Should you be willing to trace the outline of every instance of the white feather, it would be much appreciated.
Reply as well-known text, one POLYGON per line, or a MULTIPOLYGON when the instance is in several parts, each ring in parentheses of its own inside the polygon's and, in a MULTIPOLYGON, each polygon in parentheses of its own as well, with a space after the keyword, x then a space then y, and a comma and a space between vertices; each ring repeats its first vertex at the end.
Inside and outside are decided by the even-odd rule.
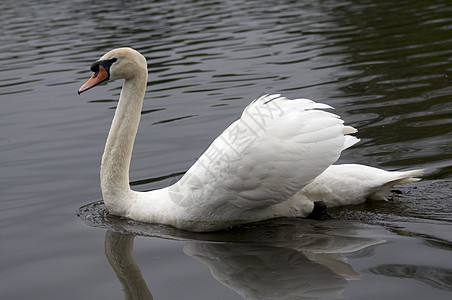
MULTIPOLYGON (((272 205, 284 202, 320 174, 337 159, 345 145, 346 140, 342 132, 344 128, 343 123, 336 115, 317 109, 330 107, 329 106, 304 99, 289 100, 278 95, 264 95, 251 103, 244 111, 240 119, 233 123, 215 140, 198 160, 187 172, 181 180, 183 184, 189 178, 196 178, 195 185, 176 184, 170 188, 186 195, 196 189, 196 203, 207 211, 209 218, 247 219, 272 205)), ((202 215, 205 219, 206 214, 200 214, 200 207, 196 206, 194 214, 202 215)))
POLYGON ((312 201, 323 201, 329 207, 334 207, 344 205, 359 204, 364 202, 368 199, 375 200, 386 200, 386 196, 390 194, 390 190, 394 185, 410 183, 421 180, 415 176, 421 176, 424 170, 416 170, 395 172, 391 172, 380 169, 362 165, 352 164, 344 164, 342 165, 333 165, 328 168, 311 183, 299 191, 296 196, 303 198, 308 198, 312 201))

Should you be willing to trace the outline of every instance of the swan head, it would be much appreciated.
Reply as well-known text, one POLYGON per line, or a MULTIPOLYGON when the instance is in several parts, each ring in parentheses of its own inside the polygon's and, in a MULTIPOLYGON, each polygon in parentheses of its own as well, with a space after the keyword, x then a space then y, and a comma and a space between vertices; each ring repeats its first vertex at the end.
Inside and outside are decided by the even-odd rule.
POLYGON ((139 76, 143 76, 147 77, 147 63, 145 57, 135 50, 131 48, 118 48, 108 52, 92 64, 90 68, 93 73, 92 77, 78 90, 79 94, 104 82, 111 81, 115 79, 130 79, 139 76))

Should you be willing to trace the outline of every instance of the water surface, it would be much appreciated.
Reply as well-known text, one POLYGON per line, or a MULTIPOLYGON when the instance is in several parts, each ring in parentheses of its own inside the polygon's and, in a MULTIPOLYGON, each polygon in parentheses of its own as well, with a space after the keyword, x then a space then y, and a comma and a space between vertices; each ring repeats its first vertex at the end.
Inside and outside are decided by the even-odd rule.
POLYGON ((451 73, 452 69, 452 8, 444 1, 136 1, 127 4, 122 1, 38 1, 26 2, 5 0, 0 3, 2 42, 0 46, 0 223, 2 229, 0 299, 122 299, 131 293, 130 283, 136 283, 143 295, 157 299, 273 299, 313 297, 363 299, 371 294, 376 298, 398 299, 402 297, 438 299, 450 298, 452 287, 451 167, 452 155, 451 73), (132 161, 130 177, 135 190, 148 190, 172 184, 196 159, 213 139, 236 118, 252 99, 266 92, 279 92, 289 97, 306 97, 332 105, 347 123, 359 129, 360 143, 343 153, 339 163, 360 163, 391 170, 427 168, 423 182, 400 188, 391 201, 365 204, 330 210, 327 220, 320 222, 293 219, 273 221, 211 235, 192 235, 166 227, 141 224, 108 217, 102 207, 98 175, 100 158, 122 82, 113 82, 77 97, 76 91, 90 76, 89 65, 110 49, 121 46, 132 46, 147 56, 150 75, 132 161), (115 257, 123 258, 139 271, 122 276, 114 261, 115 257))

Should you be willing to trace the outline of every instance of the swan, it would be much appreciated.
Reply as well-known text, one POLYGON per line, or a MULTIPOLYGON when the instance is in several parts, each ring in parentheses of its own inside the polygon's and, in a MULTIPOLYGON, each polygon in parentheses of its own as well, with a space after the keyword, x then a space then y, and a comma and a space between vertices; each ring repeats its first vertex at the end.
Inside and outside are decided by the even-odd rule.
POLYGON ((100 182, 103 200, 109 213, 142 222, 164 224, 191 231, 215 231, 235 225, 279 217, 316 217, 328 207, 361 203, 368 198, 383 199, 392 185, 419 181, 415 176, 422 174, 422 170, 399 172, 390 172, 366 166, 352 164, 344 165, 332 165, 339 157, 342 151, 357 143, 359 139, 351 135, 357 130, 350 126, 345 126, 338 116, 327 111, 330 106, 307 99, 288 99, 278 94, 264 95, 251 102, 244 110, 241 116, 221 133, 186 173, 175 183, 165 188, 144 192, 132 191, 129 184, 129 170, 133 146, 139 124, 148 75, 146 58, 133 48, 117 48, 107 53, 91 65, 92 77, 77 90, 79 94, 104 82, 120 79, 124 81, 101 161, 100 182))

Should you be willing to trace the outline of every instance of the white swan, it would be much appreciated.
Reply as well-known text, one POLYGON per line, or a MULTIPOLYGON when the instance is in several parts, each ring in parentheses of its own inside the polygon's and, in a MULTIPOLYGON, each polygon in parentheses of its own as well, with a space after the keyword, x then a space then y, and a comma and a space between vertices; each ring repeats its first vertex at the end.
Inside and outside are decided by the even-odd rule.
POLYGON ((279 95, 265 95, 253 101, 244 111, 240 119, 231 124, 210 146, 178 182, 166 188, 145 192, 131 191, 129 184, 129 169, 133 146, 139 123, 148 74, 146 59, 138 52, 130 48, 119 48, 108 52, 92 65, 93 76, 79 89, 79 94, 105 81, 121 78, 125 79, 102 159, 100 179, 103 198, 109 213, 144 222, 166 224, 192 231, 213 231, 237 224, 279 217, 304 217, 322 210, 322 205, 315 205, 314 201, 322 201, 331 206, 364 202, 368 197, 381 199, 391 185, 417 181, 413 176, 421 174, 421 170, 402 172, 390 172, 359 165, 345 165, 331 166, 340 156, 341 151, 355 144, 359 140, 349 134, 356 132, 354 128, 344 125, 339 117, 323 110, 331 107, 305 99, 290 100, 279 95))

